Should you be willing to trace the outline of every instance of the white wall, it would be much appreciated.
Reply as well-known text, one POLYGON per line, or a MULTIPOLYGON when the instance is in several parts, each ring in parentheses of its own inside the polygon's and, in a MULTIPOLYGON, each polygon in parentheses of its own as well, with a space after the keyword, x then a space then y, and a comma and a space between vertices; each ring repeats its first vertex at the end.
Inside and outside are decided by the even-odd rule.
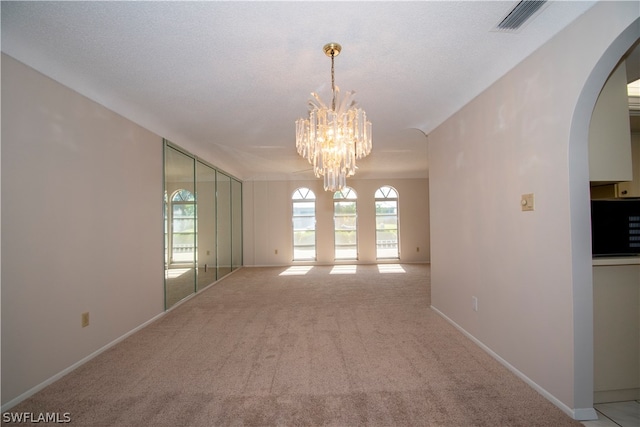
MULTIPOLYGON (((597 5, 431 133, 429 137, 431 228, 432 305, 513 369, 563 410, 577 418, 593 414, 593 326, 590 266, 587 139, 589 119, 597 94, 590 97, 577 125, 575 112, 586 83, 604 52, 640 13, 635 2, 605 3, 597 5), (570 135, 576 126, 583 131, 581 158, 570 158, 570 135), (521 212, 520 199, 524 193, 535 193, 535 211, 521 212), (478 312, 472 309, 472 296, 479 298, 478 312)), ((606 79, 605 75, 599 81, 600 89, 606 79)))
MULTIPOLYGON (((244 233, 244 265, 288 265, 292 263, 293 256, 292 241, 292 208, 291 197, 296 189, 304 186, 312 189, 316 195, 316 204, 317 264, 330 264, 334 262, 333 219, 333 193, 325 192, 322 187, 322 180, 308 181, 245 181, 243 185, 244 233)), ((347 184, 357 192, 359 263, 376 263, 375 234, 375 219, 374 196, 376 189, 384 185, 389 185, 395 188, 399 193, 400 262, 428 262, 430 258, 429 233, 429 196, 427 179, 409 179, 365 180, 349 179, 347 184)))
POLYGON ((163 311, 163 288, 162 139, 3 54, 2 59, 2 305, 2 407, 147 321, 163 311), (81 329, 81 313, 89 311, 91 325, 81 329))

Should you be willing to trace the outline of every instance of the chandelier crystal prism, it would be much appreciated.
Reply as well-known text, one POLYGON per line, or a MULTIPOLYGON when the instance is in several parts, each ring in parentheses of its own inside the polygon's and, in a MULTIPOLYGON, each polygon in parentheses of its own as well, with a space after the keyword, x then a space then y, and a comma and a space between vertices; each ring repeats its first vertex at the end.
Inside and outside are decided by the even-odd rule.
POLYGON ((331 58, 331 78, 332 100, 330 108, 325 104, 316 93, 311 93, 313 99, 309 100, 309 119, 301 118, 296 121, 296 146, 298 154, 309 161, 317 178, 324 176, 324 190, 333 192, 341 190, 346 184, 346 178, 354 175, 356 170, 356 160, 369 155, 372 149, 372 124, 367 120, 365 111, 358 107, 356 102, 353 98, 355 91, 349 91, 342 97, 339 88, 335 85, 334 70, 334 58, 341 52, 341 46, 336 43, 328 43, 323 48, 324 53, 331 58))

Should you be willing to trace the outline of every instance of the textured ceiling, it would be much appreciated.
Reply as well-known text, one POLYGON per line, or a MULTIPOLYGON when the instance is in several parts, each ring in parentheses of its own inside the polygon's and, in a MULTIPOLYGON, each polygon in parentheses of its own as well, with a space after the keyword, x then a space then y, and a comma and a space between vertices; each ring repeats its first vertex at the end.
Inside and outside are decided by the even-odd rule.
POLYGON ((329 2, 2 2, 2 51, 198 155, 242 179, 283 179, 312 177, 309 164, 297 156, 295 149, 294 121, 305 114, 310 92, 316 91, 329 100, 330 62, 321 49, 328 42, 339 42, 344 49, 336 59, 336 84, 343 90, 356 90, 356 98, 373 123, 374 148, 372 154, 359 162, 358 178, 428 176, 427 134, 592 6, 595 2, 553 1, 515 33, 491 31, 518 1, 329 2))

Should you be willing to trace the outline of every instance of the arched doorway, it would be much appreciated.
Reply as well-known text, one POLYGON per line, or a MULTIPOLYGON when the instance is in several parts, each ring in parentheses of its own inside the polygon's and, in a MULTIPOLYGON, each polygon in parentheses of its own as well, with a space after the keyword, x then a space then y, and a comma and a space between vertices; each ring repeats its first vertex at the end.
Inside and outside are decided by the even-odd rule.
POLYGON ((593 408, 593 291, 590 214, 588 143, 589 124, 592 112, 599 94, 610 73, 620 61, 640 39, 640 19, 636 19, 618 36, 604 52, 593 68, 582 89, 573 114, 569 138, 569 188, 571 219, 572 277, 573 285, 574 361, 574 398, 575 418, 585 420, 597 417, 593 408))

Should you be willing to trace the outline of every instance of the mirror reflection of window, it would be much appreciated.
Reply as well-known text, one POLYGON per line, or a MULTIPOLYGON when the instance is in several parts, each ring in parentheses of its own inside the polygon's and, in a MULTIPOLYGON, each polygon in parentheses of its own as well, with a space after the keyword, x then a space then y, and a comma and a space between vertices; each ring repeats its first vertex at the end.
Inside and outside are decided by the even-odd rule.
POLYGON ((192 264, 195 257, 195 197, 189 190, 181 189, 175 192, 171 200, 171 213, 172 217, 171 224, 171 241, 172 241, 170 258, 172 264, 192 264))
POLYGON ((165 308, 169 308, 181 300, 194 293, 196 285, 196 226, 195 222, 196 214, 196 206, 194 174, 195 163, 194 158, 173 147, 165 145, 165 190, 167 197, 165 208, 165 258, 167 262, 165 268, 165 308))

